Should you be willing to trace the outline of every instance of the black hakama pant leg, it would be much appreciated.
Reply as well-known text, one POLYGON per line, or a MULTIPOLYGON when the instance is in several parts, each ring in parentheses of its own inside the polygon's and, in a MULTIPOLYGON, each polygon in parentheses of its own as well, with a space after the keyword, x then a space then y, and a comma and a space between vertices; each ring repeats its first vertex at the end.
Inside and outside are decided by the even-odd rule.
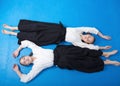
POLYGON ((103 70, 104 66, 104 62, 103 61, 100 57, 102 54, 102 52, 98 50, 99 51, 95 50, 91 50, 86 48, 82 48, 71 45, 65 46, 67 45, 59 45, 54 51, 55 56, 54 63, 55 65, 59 65, 57 66, 61 68, 74 69, 80 71, 92 73, 90 72, 97 72, 103 70))
POLYGON ((47 29, 61 29, 65 28, 61 22, 60 23, 56 23, 44 22, 37 21, 27 20, 20 20, 19 24, 18 25, 18 29, 21 31, 30 32, 31 30, 31 32, 35 31, 39 31, 47 29))
POLYGON ((26 20, 21 20, 18 26, 20 30, 20 31, 17 35, 18 40, 18 44, 21 44, 21 41, 26 40, 32 41, 33 42, 39 46, 50 44, 56 43, 55 44, 61 43, 60 42, 65 40, 66 29, 63 27, 61 23, 59 24, 49 23, 41 22, 26 20))

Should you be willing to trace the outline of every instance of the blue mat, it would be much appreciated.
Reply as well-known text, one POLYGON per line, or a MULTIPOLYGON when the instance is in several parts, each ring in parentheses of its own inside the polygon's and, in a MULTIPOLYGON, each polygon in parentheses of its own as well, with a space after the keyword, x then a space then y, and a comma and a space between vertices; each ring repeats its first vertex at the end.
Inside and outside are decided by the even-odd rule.
MULTIPOLYGON (((20 19, 26 19, 42 21, 51 22, 56 22, 62 21, 65 26, 91 26, 96 27, 102 32, 107 35, 109 35, 113 38, 109 41, 102 39, 97 36, 96 35, 96 40, 95 44, 101 45, 111 45, 113 49, 107 50, 109 51, 114 49, 118 49, 120 51, 119 47, 120 37, 119 33, 120 33, 119 28, 120 30, 120 0, 0 0, 0 30, 3 29, 1 25, 5 23, 10 25, 17 26, 18 23, 20 19)), ((0 86, 9 86, 7 85, 16 86, 67 86, 120 86, 120 67, 110 66, 112 65, 106 66, 105 65, 104 71, 96 73, 86 73, 80 72, 73 70, 60 69, 55 67, 50 68, 42 72, 34 79, 30 82, 26 84, 20 82, 19 78, 16 74, 12 69, 13 64, 15 63, 19 64, 19 58, 24 55, 28 54, 32 50, 26 49, 22 51, 20 56, 16 59, 12 58, 12 53, 18 46, 16 37, 7 35, 2 35, 4 34, 0 33, 0 47, 1 45, 0 52, 0 86)), ((23 73, 27 73, 31 68, 31 66, 27 67, 20 66, 23 73)), ((111 60, 116 60, 120 61, 120 53, 110 57, 111 60)), ((54 45, 42 46, 45 48, 49 48, 54 49, 56 45, 52 44, 54 45)))

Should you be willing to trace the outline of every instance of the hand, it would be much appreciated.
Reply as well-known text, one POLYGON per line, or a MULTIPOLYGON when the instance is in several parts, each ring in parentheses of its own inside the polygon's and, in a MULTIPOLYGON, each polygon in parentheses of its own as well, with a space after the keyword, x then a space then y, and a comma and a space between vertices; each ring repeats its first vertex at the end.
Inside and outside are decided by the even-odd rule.
POLYGON ((105 40, 110 40, 112 38, 109 36, 105 36, 105 35, 101 38, 107 39, 105 40))
POLYGON ((15 58, 19 55, 19 51, 17 50, 16 49, 13 53, 13 57, 15 58))
POLYGON ((105 46, 104 49, 106 50, 111 48, 111 46, 105 46))
POLYGON ((19 70, 19 68, 17 64, 14 64, 13 67, 13 69, 15 72, 19 70))

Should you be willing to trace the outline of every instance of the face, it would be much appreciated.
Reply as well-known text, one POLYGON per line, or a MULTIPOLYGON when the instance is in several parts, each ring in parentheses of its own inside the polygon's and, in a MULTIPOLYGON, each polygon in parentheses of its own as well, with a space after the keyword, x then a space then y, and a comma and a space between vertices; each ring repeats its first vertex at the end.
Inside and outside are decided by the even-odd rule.
POLYGON ((86 43, 91 44, 94 42, 94 37, 92 35, 88 34, 82 36, 82 40, 86 43))
POLYGON ((23 65, 28 65, 32 63, 32 58, 29 56, 25 56, 20 59, 20 63, 23 65))

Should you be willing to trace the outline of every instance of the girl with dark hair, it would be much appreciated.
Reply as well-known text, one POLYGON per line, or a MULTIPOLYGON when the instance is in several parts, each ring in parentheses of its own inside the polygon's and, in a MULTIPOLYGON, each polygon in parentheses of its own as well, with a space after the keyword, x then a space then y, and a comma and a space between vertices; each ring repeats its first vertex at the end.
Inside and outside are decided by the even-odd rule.
POLYGON ((4 30, 2 30, 2 33, 17 36, 18 40, 18 44, 19 44, 24 40, 28 40, 33 42, 39 46, 44 45, 55 43, 57 44, 63 41, 69 42, 73 44, 74 46, 78 46, 83 48, 96 49, 94 50, 104 49, 108 49, 112 46, 108 46, 100 47, 102 46, 93 45, 94 40, 95 40, 94 36, 93 36, 90 34, 83 34, 84 32, 87 33, 92 33, 97 35, 105 39, 109 40, 111 38, 108 36, 103 35, 100 31, 99 32, 96 28, 92 27, 64 27, 62 23, 61 22, 57 24, 57 23, 40 22, 36 21, 26 20, 20 20, 19 25, 18 23, 18 27, 13 27, 6 24, 3 24, 3 27, 12 30, 13 31, 4 30), (21 32, 15 33, 17 32, 13 32, 14 30, 18 30, 21 32))
POLYGON ((13 56, 16 57, 19 55, 20 50, 26 47, 31 48, 33 53, 33 55, 31 56, 25 56, 20 59, 20 63, 25 66, 32 64, 33 64, 31 71, 27 74, 23 74, 20 70, 18 65, 16 63, 13 67, 13 70, 17 73, 21 80, 21 81, 26 83, 27 82, 31 80, 36 76, 43 70, 50 67, 54 66, 54 65, 60 68, 64 68, 72 70, 76 70, 84 72, 88 72, 89 73, 102 71, 104 69, 104 65, 108 65, 109 64, 113 65, 120 66, 120 62, 116 61, 107 60, 103 61, 100 57, 101 56, 103 56, 107 58, 112 55, 116 54, 117 52, 117 50, 114 50, 110 52, 103 52, 100 50, 93 50, 86 48, 81 48, 76 46, 70 45, 59 45, 53 50, 49 49, 45 49, 41 47, 38 46, 32 42, 25 40, 26 41, 22 41, 20 46, 13 52, 13 56))

